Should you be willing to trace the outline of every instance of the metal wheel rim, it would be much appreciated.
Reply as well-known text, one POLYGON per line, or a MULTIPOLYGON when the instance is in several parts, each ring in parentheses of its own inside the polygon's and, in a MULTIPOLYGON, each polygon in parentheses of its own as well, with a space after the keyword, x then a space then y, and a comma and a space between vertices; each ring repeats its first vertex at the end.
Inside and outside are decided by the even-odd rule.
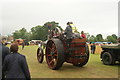
POLYGON ((42 59, 43 55, 44 55, 42 50, 40 48, 37 55, 38 62, 39 60, 39 63, 42 59))
POLYGON ((38 56, 38 60, 39 62, 42 58, 41 59, 42 53, 41 55, 41 50, 39 50, 38 56))
POLYGON ((58 58, 58 53, 54 42, 52 41, 51 41, 46 48, 47 52, 46 55, 46 59, 49 67, 52 68, 56 66, 58 58))
POLYGON ((110 59, 108 55, 104 55, 103 59, 104 57, 103 61, 104 60, 105 63, 107 63, 111 60, 110 59))

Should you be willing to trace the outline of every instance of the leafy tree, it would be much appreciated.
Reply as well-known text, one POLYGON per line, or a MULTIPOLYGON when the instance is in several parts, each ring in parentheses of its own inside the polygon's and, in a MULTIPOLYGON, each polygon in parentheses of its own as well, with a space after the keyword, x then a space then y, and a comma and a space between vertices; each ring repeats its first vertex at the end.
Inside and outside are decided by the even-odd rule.
POLYGON ((107 36, 107 41, 115 43, 117 43, 117 36, 114 34, 110 35, 112 36, 107 36))
POLYGON ((96 41, 96 37, 93 35, 91 35, 89 39, 90 42, 95 42, 96 41))
POLYGON ((17 30, 14 32, 13 31, 13 35, 14 39, 20 39, 18 38, 24 39, 28 39, 28 33, 26 29, 25 28, 21 28, 23 29, 17 30))
POLYGON ((49 27, 47 26, 51 25, 51 27, 49 28, 53 29, 57 27, 59 27, 62 31, 62 28, 58 25, 60 24, 53 21, 51 22, 47 22, 42 26, 39 25, 35 27, 31 28, 31 39, 39 40, 43 40, 43 41, 47 40, 48 31, 49 27))
POLYGON ((31 28, 31 39, 40 40, 44 40, 44 36, 43 35, 45 34, 43 26, 38 25, 38 26, 31 28))
POLYGON ((54 21, 50 22, 46 22, 43 26, 43 27, 47 27, 47 29, 49 25, 51 25, 51 29, 53 29, 57 27, 61 29, 62 30, 64 29, 60 28, 62 27, 58 25, 60 24, 54 21))
POLYGON ((102 34, 97 34, 96 36, 96 40, 99 41, 104 41, 102 34))
POLYGON ((16 30, 13 34, 14 39, 16 39, 20 38, 20 34, 18 30, 16 30))
POLYGON ((116 40, 117 40, 117 36, 114 34, 112 34, 112 37, 116 40))
POLYGON ((20 39, 18 38, 29 40, 35 39, 36 40, 43 40, 43 41, 47 39, 48 31, 48 25, 51 24, 51 29, 53 29, 57 27, 61 29, 62 30, 64 29, 60 28, 62 27, 58 25, 60 24, 54 21, 50 22, 46 22, 43 26, 37 25, 39 26, 32 27, 30 32, 26 32, 28 31, 24 28, 20 29, 21 30, 16 30, 13 34, 14 39, 20 39))

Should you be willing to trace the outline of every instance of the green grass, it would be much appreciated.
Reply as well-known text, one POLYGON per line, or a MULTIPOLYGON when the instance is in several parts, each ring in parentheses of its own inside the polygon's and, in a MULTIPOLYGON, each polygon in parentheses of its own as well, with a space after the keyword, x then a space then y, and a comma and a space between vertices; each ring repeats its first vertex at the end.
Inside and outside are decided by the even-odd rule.
POLYGON ((38 46, 25 46, 24 50, 21 49, 21 46, 19 46, 19 53, 20 53, 26 56, 26 57, 30 71, 32 79, 33 78, 117 78, 118 76, 118 65, 111 66, 103 65, 103 64, 100 59, 100 55, 98 54, 90 54, 90 57, 88 63, 83 67, 76 67, 71 64, 67 63, 64 63, 62 67, 61 66, 60 70, 53 70, 49 69, 47 65, 46 60, 44 60, 44 62, 42 64, 38 63, 36 55, 36 53, 38 46))

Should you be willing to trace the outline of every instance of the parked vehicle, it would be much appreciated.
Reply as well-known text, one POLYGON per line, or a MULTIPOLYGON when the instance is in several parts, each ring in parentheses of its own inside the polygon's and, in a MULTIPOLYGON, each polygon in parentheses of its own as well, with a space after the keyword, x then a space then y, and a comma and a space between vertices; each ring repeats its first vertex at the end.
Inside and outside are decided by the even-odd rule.
POLYGON ((103 44, 102 49, 103 50, 100 57, 102 60, 103 64, 108 65, 114 65, 116 61, 119 61, 120 63, 120 43, 116 44, 108 45, 104 45, 103 44))

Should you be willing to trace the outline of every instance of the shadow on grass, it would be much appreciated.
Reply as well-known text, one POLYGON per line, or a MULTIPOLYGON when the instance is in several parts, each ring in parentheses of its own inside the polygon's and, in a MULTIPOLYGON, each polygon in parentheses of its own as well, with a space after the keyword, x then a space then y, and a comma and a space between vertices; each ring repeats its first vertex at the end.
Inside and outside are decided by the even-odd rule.
MULTIPOLYGON (((67 71, 78 72, 79 70, 83 71, 84 70, 88 68, 85 66, 81 67, 73 66, 73 64, 68 63, 64 63, 60 69, 60 71, 67 71)), ((59 71, 59 70, 58 69, 58 71, 59 71)))

